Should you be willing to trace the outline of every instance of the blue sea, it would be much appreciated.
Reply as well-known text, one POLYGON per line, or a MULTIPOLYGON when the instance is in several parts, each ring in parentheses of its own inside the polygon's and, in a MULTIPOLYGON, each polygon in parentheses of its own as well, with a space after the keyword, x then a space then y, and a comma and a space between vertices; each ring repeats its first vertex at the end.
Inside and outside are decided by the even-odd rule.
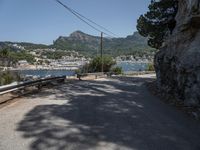
MULTIPOLYGON (((73 76, 75 75, 75 71, 71 70, 22 70, 17 72, 19 73, 19 74, 23 76, 35 76, 39 77, 56 76, 73 76)), ((147 64, 141 63, 135 63, 125 62, 121 62, 116 65, 117 66, 122 67, 122 69, 124 73, 128 72, 141 71, 145 71, 147 67, 147 64)))
POLYGON ((147 68, 147 64, 145 63, 139 63, 125 62, 124 62, 117 63, 117 66, 122 67, 122 69, 124 73, 128 72, 141 71, 145 71, 147 68))
POLYGON ((32 76, 43 77, 52 76, 50 77, 65 76, 73 76, 75 75, 75 71, 69 70, 21 70, 17 72, 19 73, 19 74, 23 76, 32 76))

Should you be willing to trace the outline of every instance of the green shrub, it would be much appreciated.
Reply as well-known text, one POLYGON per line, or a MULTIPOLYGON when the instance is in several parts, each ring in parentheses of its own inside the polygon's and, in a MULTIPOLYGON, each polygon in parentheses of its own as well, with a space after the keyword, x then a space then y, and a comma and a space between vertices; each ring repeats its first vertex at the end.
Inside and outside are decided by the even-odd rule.
POLYGON ((9 84, 15 81, 19 81, 20 79, 19 75, 16 73, 8 71, 3 71, 5 72, 1 72, 0 75, 0 85, 4 85, 9 84))
POLYGON ((147 63, 147 67, 146 71, 155 71, 154 64, 153 63, 149 63, 148 65, 147 63))
MULTIPOLYGON (((102 60, 100 56, 93 58, 90 62, 89 64, 85 64, 83 67, 76 71, 76 73, 88 73, 101 72, 102 70, 101 71, 102 65, 102 60)), ((108 56, 103 56, 103 70, 104 72, 108 72, 111 71, 112 65, 113 67, 116 63, 112 57, 108 56)))
MULTIPOLYGON (((102 64, 102 60, 100 56, 96 57, 89 63, 89 64, 88 68, 89 72, 101 72, 102 70, 101 71, 102 64)), ((114 66, 116 63, 112 57, 108 56, 103 56, 103 71, 105 72, 109 72, 113 65, 114 66)))
POLYGON ((117 66, 113 68, 112 67, 111 73, 116 74, 114 75, 118 75, 123 74, 122 67, 117 66))

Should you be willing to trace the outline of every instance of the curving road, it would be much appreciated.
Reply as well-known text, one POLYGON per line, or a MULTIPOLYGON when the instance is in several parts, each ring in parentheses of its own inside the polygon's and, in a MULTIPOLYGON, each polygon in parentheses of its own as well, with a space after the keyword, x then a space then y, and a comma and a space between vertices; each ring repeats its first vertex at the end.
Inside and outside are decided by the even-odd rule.
POLYGON ((93 81, 76 81, 55 87, 52 89, 46 89, 38 94, 28 96, 20 99, 15 102, 0 109, 0 150, 200 150, 200 123, 189 118, 183 113, 178 111, 174 108, 162 102, 150 94, 145 86, 145 82, 151 81, 151 79, 145 78, 130 78, 125 78, 105 79, 93 81))

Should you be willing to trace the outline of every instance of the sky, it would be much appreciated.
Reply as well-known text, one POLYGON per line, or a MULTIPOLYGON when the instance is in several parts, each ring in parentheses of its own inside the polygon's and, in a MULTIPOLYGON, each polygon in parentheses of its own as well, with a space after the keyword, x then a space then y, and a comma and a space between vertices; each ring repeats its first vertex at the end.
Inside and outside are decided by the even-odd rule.
MULTIPOLYGON (((60 36, 68 36, 75 31, 80 30, 88 34, 95 35, 99 35, 100 33, 96 31, 76 18, 63 7, 57 3, 53 0, 0 0, 0 41, 27 42, 46 44, 51 44, 60 36)), ((136 29, 137 20, 140 15, 146 12, 149 4, 151 0, 59 0, 73 9, 77 11, 81 14, 101 25, 105 27, 120 37, 125 37, 132 34, 136 29)))

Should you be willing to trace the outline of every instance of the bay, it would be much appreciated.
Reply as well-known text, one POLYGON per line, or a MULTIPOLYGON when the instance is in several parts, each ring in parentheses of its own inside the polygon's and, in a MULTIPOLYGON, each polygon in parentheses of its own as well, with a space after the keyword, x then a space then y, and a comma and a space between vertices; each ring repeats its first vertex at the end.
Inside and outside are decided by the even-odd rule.
MULTIPOLYGON (((18 73, 23 76, 32 76, 41 77, 39 78, 50 76, 54 77, 59 76, 73 76, 75 75, 75 71, 73 70, 44 70, 40 69, 42 70, 19 70, 18 73)), ((147 67, 147 64, 143 63, 139 63, 125 62, 118 62, 116 66, 122 67, 122 69, 124 73, 129 72, 141 71, 145 71, 147 67)))
POLYGON ((121 67, 124 73, 129 72, 141 71, 145 71, 147 68, 148 64, 146 63, 136 63, 125 61, 121 62, 118 62, 116 66, 117 66, 121 67))
POLYGON ((71 70, 44 70, 40 69, 42 70, 22 70, 18 71, 19 74, 23 76, 33 76, 40 77, 40 78, 49 76, 53 77, 64 76, 73 76, 75 75, 75 71, 71 70))

